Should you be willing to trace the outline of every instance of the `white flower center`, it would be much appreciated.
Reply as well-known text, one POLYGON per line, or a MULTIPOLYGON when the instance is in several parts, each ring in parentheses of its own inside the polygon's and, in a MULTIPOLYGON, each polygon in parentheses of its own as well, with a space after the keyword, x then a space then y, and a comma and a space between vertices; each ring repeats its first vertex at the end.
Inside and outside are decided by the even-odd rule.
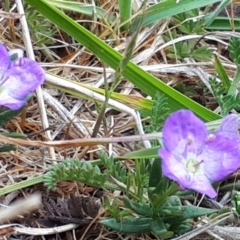
POLYGON ((199 156, 196 155, 192 153, 188 153, 186 165, 187 169, 192 173, 196 173, 197 171, 201 171, 202 167, 201 163, 203 163, 203 160, 200 159, 199 156))

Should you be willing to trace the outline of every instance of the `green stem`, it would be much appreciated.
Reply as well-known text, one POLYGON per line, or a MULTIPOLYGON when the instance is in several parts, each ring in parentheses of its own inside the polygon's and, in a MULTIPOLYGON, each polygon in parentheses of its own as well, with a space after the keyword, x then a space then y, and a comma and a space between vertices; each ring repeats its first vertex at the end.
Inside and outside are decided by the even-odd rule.
POLYGON ((0 190, 0 196, 1 196, 8 193, 24 188, 40 183, 44 182, 43 181, 43 175, 36 177, 22 181, 18 183, 13 184, 5 187, 1 189, 0 190))

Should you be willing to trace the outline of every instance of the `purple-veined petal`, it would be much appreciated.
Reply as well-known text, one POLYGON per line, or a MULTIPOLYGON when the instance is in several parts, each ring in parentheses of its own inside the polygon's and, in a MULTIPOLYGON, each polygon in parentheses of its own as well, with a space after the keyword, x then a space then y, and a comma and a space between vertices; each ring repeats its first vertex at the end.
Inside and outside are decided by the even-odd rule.
MULTIPOLYGON (((44 82, 45 76, 44 70, 42 68, 38 63, 30 59, 26 58, 19 58, 12 62, 11 63, 9 68, 4 77, 2 86, 1 87, 5 91, 12 97, 16 99, 21 100, 25 99, 27 95, 33 91, 44 82)), ((1 92, 0 95, 0 105, 2 105, 1 102, 1 92)))
POLYGON ((220 127, 216 133, 216 134, 221 133, 227 136, 232 137, 238 137, 238 115, 236 114, 230 114, 223 119, 220 127))
POLYGON ((168 151, 173 152, 177 155, 182 155, 186 152, 193 152, 199 154, 201 151, 207 137, 208 132, 206 126, 203 121, 196 116, 189 110, 180 110, 171 114, 167 119, 163 128, 163 140, 164 146, 168 151))
POLYGON ((202 173, 198 173, 200 174, 194 174, 193 178, 192 178, 191 182, 186 182, 185 187, 186 188, 194 190, 198 192, 206 195, 210 197, 211 198, 213 198, 217 196, 217 194, 215 190, 211 184, 211 183, 207 177, 202 173))
POLYGON ((167 177, 176 182, 182 187, 182 182, 185 182, 189 177, 189 172, 186 168, 185 166, 185 162, 175 158, 175 156, 170 153, 166 150, 164 149, 160 149, 158 152, 158 153, 162 160, 162 169, 163 175, 167 177))
POLYGON ((1 83, 3 76, 7 70, 9 66, 10 62, 10 60, 8 52, 6 48, 3 44, 0 44, 0 83, 1 83))
POLYGON ((162 169, 163 175, 178 183, 181 188, 184 189, 189 189, 194 190, 200 193, 205 194, 212 198, 214 198, 217 194, 213 187, 212 186, 210 180, 205 176, 203 172, 193 174, 184 166, 185 162, 183 161, 179 161, 174 155, 170 154, 167 150, 161 148, 158 152, 162 160, 162 169))
POLYGON ((223 134, 220 133, 216 135, 214 140, 207 142, 204 150, 201 156, 204 163, 204 171, 208 178, 212 181, 221 181, 230 174, 234 173, 240 166, 240 139, 234 139, 227 137, 223 134))
POLYGON ((8 92, 4 90, 0 90, 0 106, 4 106, 9 108, 13 110, 17 110, 21 108, 26 104, 26 100, 19 100, 14 98, 9 95, 8 96, 8 92))

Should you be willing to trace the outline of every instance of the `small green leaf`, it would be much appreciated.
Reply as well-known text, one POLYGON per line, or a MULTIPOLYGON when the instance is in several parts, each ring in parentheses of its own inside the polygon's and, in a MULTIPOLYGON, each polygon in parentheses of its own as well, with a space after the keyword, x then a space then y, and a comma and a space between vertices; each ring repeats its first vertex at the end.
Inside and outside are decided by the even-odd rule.
POLYGON ((102 220, 99 222, 105 226, 118 231, 120 232, 129 233, 146 233, 151 231, 150 222, 151 222, 151 218, 139 218, 127 217, 129 218, 125 218, 120 221, 117 221, 117 220, 113 218, 102 220))
POLYGON ((128 158, 133 159, 144 159, 157 158, 158 156, 157 151, 158 151, 160 147, 158 146, 152 148, 134 151, 127 153, 124 155, 119 157, 119 158, 124 159, 128 158))
POLYGON ((152 215, 152 210, 151 208, 148 204, 144 203, 136 202, 132 200, 131 200, 127 197, 125 195, 123 199, 125 206, 126 207, 132 210, 136 213, 143 216, 148 217, 152 215))
POLYGON ((27 135, 20 133, 12 132, 14 133, 7 133, 3 132, 2 134, 1 132, 1 135, 9 137, 14 138, 26 139, 27 137, 27 135))
POLYGON ((212 214, 217 212, 219 210, 206 208, 194 206, 182 206, 181 209, 183 212, 183 219, 190 219, 199 217, 212 214))
POLYGON ((0 126, 12 119, 18 115, 22 110, 22 109, 14 111, 12 110, 7 110, 3 112, 0 113, 0 126))
POLYGON ((214 55, 214 66, 216 70, 218 75, 221 80, 222 81, 225 92, 229 92, 228 91, 231 85, 230 79, 229 79, 226 71, 224 67, 219 59, 217 55, 214 55))
POLYGON ((8 152, 14 150, 16 150, 16 146, 14 145, 4 145, 0 146, 0 152, 8 152))
POLYGON ((240 192, 236 191, 233 191, 231 198, 232 201, 231 201, 234 208, 238 216, 240 216, 240 192))
POLYGON ((237 66, 240 65, 240 39, 235 37, 231 37, 230 40, 229 44, 229 48, 228 48, 229 50, 231 59, 232 59, 237 66))
POLYGON ((153 188, 157 187, 157 186, 162 179, 162 175, 161 160, 159 158, 155 158, 152 164, 150 175, 149 182, 149 186, 150 188, 155 187, 153 188))
POLYGON ((194 59, 199 60, 210 60, 212 58, 213 50, 210 49, 206 46, 202 46, 198 48, 193 51, 191 55, 194 59))
POLYGON ((159 219, 151 221, 150 225, 152 232, 162 239, 164 239, 172 237, 174 233, 170 231, 167 231, 166 227, 163 221, 161 220, 163 219, 159 219))

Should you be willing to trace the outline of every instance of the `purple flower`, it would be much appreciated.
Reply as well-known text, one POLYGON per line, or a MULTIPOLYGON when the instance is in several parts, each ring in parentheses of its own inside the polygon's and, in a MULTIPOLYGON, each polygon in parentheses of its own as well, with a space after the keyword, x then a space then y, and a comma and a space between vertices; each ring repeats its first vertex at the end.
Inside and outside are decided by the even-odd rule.
POLYGON ((17 49, 8 52, 6 48, 3 44, 0 44, 0 106, 4 106, 9 108, 13 110, 17 110, 25 105, 29 97, 31 92, 33 91, 44 82, 45 78, 45 73, 41 66, 36 62, 30 59, 23 57, 23 52, 17 49), (16 60, 12 60, 13 56, 16 60))
POLYGON ((232 114, 224 118, 218 131, 213 134, 209 134, 206 126, 203 121, 198 118, 189 110, 179 110, 168 117, 163 128, 163 140, 164 148, 160 149, 158 152, 162 160, 162 170, 164 175, 178 183, 182 189, 191 189, 214 198, 217 194, 211 184, 213 182, 223 180, 225 177, 234 172, 240 167, 240 139, 238 133, 238 115, 232 114))

